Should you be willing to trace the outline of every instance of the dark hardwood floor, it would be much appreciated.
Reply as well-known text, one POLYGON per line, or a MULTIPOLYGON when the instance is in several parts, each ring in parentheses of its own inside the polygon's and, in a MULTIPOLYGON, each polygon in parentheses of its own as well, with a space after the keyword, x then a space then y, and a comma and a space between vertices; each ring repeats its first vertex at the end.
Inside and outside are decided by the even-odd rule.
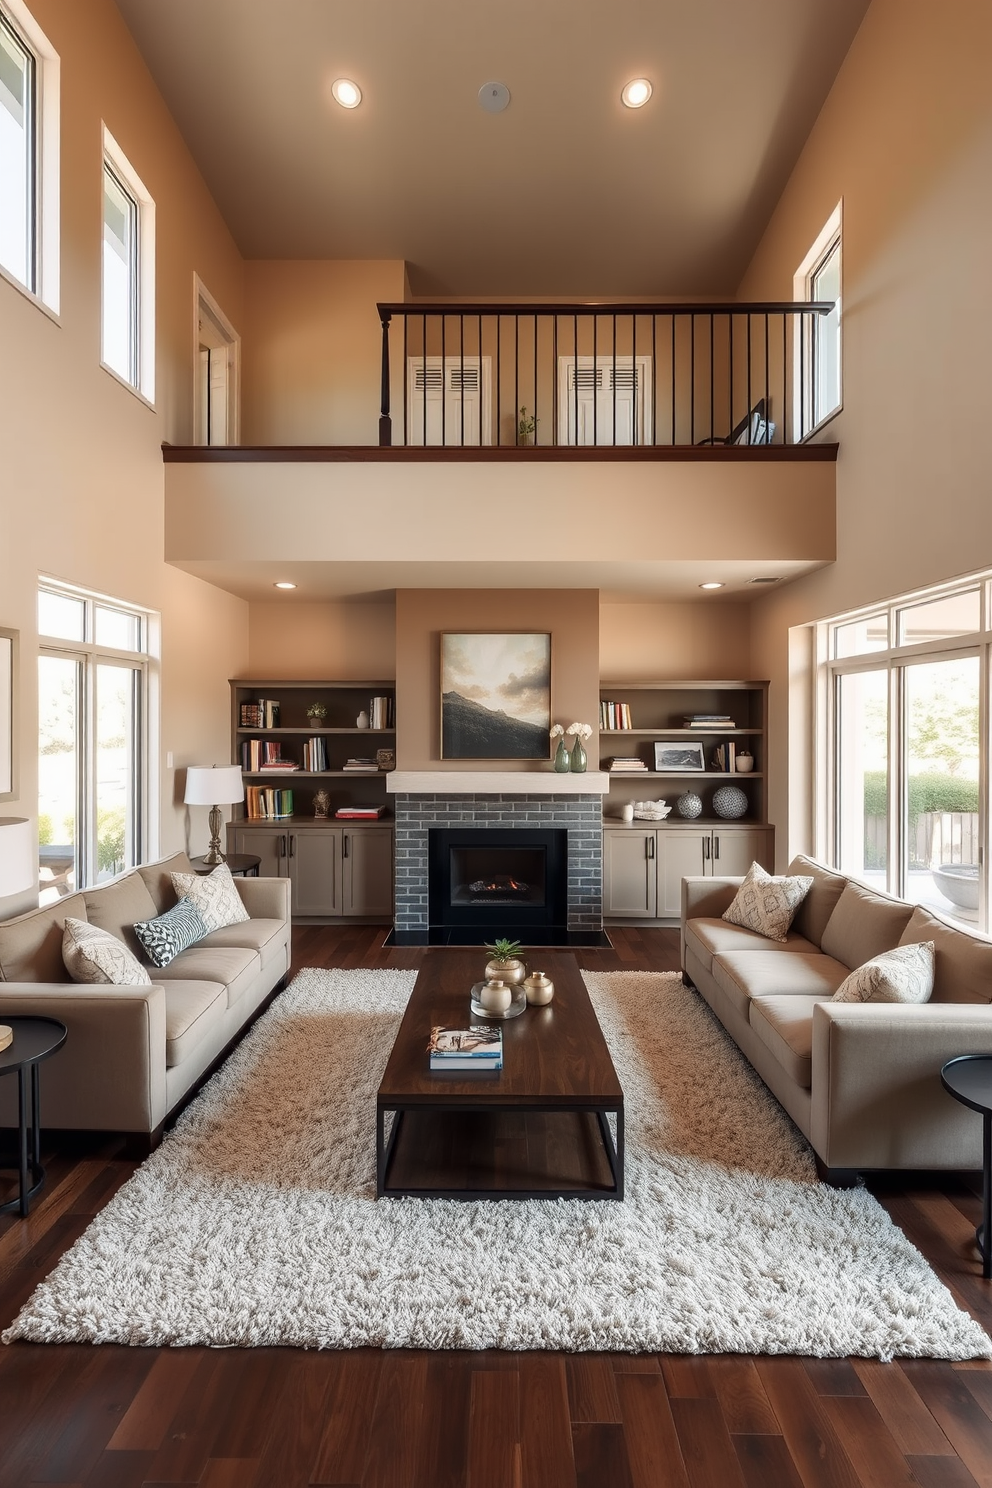
MULTIPOLYGON (((0 1350, 0 1488, 39 1484, 132 1488, 201 1484, 213 1488, 667 1488, 986 1488, 992 1488, 992 1364, 775 1358, 415 1352, 175 1349, 16 1344, 0 1350)), ((0 1217, 0 1325, 6 1326, 26 1297, 134 1168, 115 1140, 63 1141, 47 1152, 48 1181, 28 1220, 0 1217)), ((929 1260, 961 1304, 992 1331, 992 1283, 982 1281, 973 1239, 979 1206, 975 1184, 952 1176, 903 1175, 871 1185, 890 1213, 929 1260)), ((381 950, 384 929, 319 927, 295 932, 293 965, 417 967, 420 950, 381 950)), ((579 952, 580 964, 591 969, 678 969, 676 932, 631 928, 615 932, 615 950, 579 952)))

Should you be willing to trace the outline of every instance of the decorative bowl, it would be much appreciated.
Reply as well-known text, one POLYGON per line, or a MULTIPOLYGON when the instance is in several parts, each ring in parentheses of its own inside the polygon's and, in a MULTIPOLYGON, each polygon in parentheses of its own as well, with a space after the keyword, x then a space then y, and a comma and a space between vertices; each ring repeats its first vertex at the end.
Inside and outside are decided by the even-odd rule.
POLYGON ((478 999, 486 986, 486 981, 479 981, 472 986, 470 996, 471 1012, 484 1021, 505 1021, 520 1015, 527 1010, 528 1002, 522 982, 512 985, 510 989, 512 999, 508 1008, 502 1011, 493 1011, 482 1004, 478 999))

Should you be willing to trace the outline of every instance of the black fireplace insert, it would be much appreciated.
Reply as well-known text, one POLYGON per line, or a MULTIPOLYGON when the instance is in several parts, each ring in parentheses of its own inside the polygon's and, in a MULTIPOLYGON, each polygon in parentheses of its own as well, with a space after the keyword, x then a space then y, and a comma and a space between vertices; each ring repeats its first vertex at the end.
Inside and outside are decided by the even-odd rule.
POLYGON ((567 930, 567 829, 532 829, 438 828, 429 830, 428 861, 429 885, 429 919, 432 930, 454 929, 523 938, 539 930, 567 930))

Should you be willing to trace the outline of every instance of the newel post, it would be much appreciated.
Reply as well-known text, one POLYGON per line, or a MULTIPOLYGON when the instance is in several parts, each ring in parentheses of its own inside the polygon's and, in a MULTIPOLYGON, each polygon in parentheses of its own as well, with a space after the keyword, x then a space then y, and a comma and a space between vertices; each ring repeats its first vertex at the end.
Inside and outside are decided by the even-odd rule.
POLYGON ((379 446, 390 446, 392 441, 391 434, 390 399, 389 336, 391 313, 380 307, 380 319, 382 331, 381 378, 379 431, 379 446))

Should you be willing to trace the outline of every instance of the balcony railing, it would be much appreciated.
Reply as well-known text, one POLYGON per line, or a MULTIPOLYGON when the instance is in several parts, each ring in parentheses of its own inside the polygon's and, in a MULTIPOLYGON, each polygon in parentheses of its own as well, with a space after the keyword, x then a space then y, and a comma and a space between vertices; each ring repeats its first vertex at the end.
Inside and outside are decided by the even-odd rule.
POLYGON ((813 425, 813 381, 833 302, 732 303, 720 304, 379 304, 382 357, 379 445, 415 446, 661 447, 713 445, 765 446, 801 443, 813 425))

